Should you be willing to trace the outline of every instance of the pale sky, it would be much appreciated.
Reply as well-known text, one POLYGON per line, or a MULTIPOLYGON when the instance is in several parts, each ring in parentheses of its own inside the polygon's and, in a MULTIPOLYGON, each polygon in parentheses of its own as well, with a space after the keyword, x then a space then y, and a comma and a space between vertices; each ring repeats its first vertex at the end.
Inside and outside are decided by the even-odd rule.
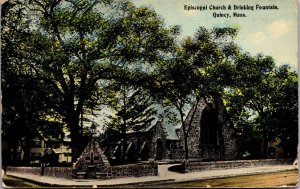
POLYGON ((244 51, 247 51, 254 55, 258 53, 262 53, 273 57, 278 65, 283 64, 288 64, 298 70, 298 27, 297 0, 220 0, 132 0, 138 6, 147 6, 153 9, 164 19, 167 26, 176 25, 180 25, 182 30, 182 36, 193 36, 196 30, 199 26, 203 26, 207 28, 230 26, 237 26, 240 30, 236 39, 236 41, 244 51), (245 5, 254 6, 254 10, 232 10, 228 10, 228 5, 245 5), (194 10, 190 11, 184 10, 184 5, 204 6, 207 5, 207 10, 200 11, 198 10, 194 10), (280 9, 276 10, 256 10, 256 4, 262 5, 275 5, 280 9), (232 16, 229 18, 213 18, 213 12, 220 13, 228 13, 232 16), (209 5, 226 5, 226 10, 209 10, 209 5), (233 17, 233 12, 241 13, 245 13, 247 17, 233 17))

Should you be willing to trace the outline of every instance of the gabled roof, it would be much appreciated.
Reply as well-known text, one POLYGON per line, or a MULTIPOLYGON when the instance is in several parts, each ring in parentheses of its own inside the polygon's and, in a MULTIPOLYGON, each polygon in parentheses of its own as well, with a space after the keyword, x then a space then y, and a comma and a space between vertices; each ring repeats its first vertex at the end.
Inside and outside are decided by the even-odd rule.
POLYGON ((69 148, 53 148, 55 149, 51 149, 57 154, 60 154, 71 153, 71 149, 69 148))
POLYGON ((175 125, 175 126, 167 121, 163 121, 162 124, 163 127, 167 135, 166 138, 170 140, 179 140, 179 138, 176 132, 176 129, 180 127, 181 126, 176 125, 178 126, 175 125))
MULTIPOLYGON (((179 140, 179 138, 175 130, 181 127, 181 123, 180 122, 176 123, 171 123, 168 118, 167 118, 165 113, 167 109, 168 109, 168 112, 171 112, 179 121, 180 119, 179 114, 177 110, 175 110, 175 108, 166 108, 161 105, 157 104, 153 106, 157 109, 157 114, 165 118, 162 119, 158 117, 160 116, 156 116, 155 119, 152 120, 150 125, 145 128, 145 129, 138 131, 140 133, 148 132, 150 129, 157 125, 157 124, 160 120, 162 123, 163 129, 165 130, 167 139, 172 140, 179 140)), ((186 116, 189 112, 191 108, 192 107, 187 106, 184 110, 185 117, 183 118, 185 119, 186 116)), ((136 133, 138 132, 131 130, 126 132, 128 133, 126 134, 131 134, 136 133)))
POLYGON ((156 123, 151 125, 144 130, 144 132, 147 132, 154 127, 157 126, 158 123, 162 123, 161 124, 166 134, 166 138, 170 140, 179 140, 179 138, 176 132, 176 129, 181 127, 179 126, 181 125, 176 125, 169 122, 169 121, 165 119, 163 120, 156 120, 156 123))

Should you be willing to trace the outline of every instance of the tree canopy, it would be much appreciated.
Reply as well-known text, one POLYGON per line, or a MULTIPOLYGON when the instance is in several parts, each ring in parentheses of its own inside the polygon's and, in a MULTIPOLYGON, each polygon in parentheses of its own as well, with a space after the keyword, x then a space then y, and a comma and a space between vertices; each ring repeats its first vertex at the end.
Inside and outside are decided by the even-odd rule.
MULTIPOLYGON (((136 8, 131 2, 95 1, 84 0, 80 1, 67 1, 57 0, 51 1, 29 0, 15 4, 9 2, 3 6, 9 6, 13 5, 14 13, 7 14, 16 20, 21 19, 20 23, 12 24, 4 22, 2 30, 4 34, 3 37, 14 35, 13 31, 23 33, 14 36, 18 41, 15 45, 20 52, 21 56, 12 56, 8 49, 4 55, 8 58, 15 58, 15 64, 20 64, 27 71, 24 75, 39 82, 38 86, 41 90, 39 95, 43 103, 47 104, 48 109, 58 114, 71 132, 73 161, 78 157, 79 140, 79 118, 86 104, 91 108, 98 104, 88 103, 98 91, 98 80, 116 79, 122 67, 134 64, 135 69, 140 69, 144 63, 151 63, 160 58, 160 52, 168 49, 173 40, 171 36, 176 34, 173 28, 166 28, 157 14, 153 11, 146 8, 136 8)), ((4 48, 12 48, 8 44, 4 48)))
POLYGON ((289 150, 291 154, 295 155, 297 144, 297 131, 297 103, 298 105, 297 96, 298 91, 297 86, 297 73, 288 66, 284 65, 277 67, 274 61, 271 57, 260 55, 253 57, 248 54, 244 54, 239 59, 236 65, 236 86, 228 91, 226 95, 228 102, 227 106, 231 115, 242 138, 245 140, 250 137, 256 137, 262 139, 263 145, 262 157, 267 157, 267 151, 268 143, 279 139, 284 147, 289 150), (285 143, 293 144, 290 149, 285 143), (283 137, 289 135, 288 139, 283 137))
POLYGON ((239 47, 234 40, 239 31, 235 28, 218 28, 208 29, 200 26, 194 35, 179 41, 180 26, 166 26, 163 19, 152 9, 145 7, 137 7, 129 1, 101 0, 25 0, 23 1, 10 1, 2 5, 2 25, 1 32, 2 48, 3 134, 8 139, 12 136, 19 142, 24 141, 24 146, 29 146, 29 141, 38 136, 63 139, 67 129, 70 133, 72 153, 72 161, 76 161, 83 147, 79 141, 83 138, 80 126, 80 118, 105 105, 114 110, 114 115, 109 115, 107 125, 111 129, 116 129, 123 134, 124 149, 126 145, 125 135, 128 130, 139 130, 149 125, 156 115, 155 104, 177 109, 184 132, 186 159, 188 159, 187 146, 189 124, 184 124, 185 111, 201 98, 206 99, 216 95, 222 97, 234 123, 241 140, 261 140, 264 144, 263 156, 266 157, 268 142, 279 138, 284 146, 291 146, 290 154, 295 154, 294 147, 297 143, 297 118, 298 114, 297 81, 298 74, 287 65, 277 66, 271 56, 249 54, 239 47), (20 131, 18 135, 14 135, 15 128, 20 131))

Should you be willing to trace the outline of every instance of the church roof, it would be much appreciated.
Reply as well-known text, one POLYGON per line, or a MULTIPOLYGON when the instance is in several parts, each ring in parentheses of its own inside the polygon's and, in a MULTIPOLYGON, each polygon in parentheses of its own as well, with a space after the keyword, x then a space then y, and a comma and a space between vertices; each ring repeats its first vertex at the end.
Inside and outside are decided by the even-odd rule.
POLYGON ((180 128, 181 125, 179 124, 175 125, 177 124, 169 123, 171 122, 167 120, 169 119, 164 119, 161 121, 160 121, 157 119, 156 119, 154 124, 152 124, 143 131, 146 132, 150 130, 152 128, 157 125, 158 122, 162 122, 162 126, 164 130, 166 133, 166 138, 170 140, 179 140, 179 138, 176 132, 177 127, 178 128, 180 128))
POLYGON ((168 123, 168 121, 164 121, 162 124, 163 127, 166 132, 167 136, 166 135, 167 139, 172 140, 179 140, 179 138, 176 132, 176 129, 180 127, 176 126, 173 125, 175 124, 172 124, 168 123))

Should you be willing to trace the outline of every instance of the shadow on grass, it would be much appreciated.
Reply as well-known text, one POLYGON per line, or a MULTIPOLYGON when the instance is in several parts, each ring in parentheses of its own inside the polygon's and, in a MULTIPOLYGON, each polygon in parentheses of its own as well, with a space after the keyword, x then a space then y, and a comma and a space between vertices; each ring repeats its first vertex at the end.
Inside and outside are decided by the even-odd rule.
POLYGON ((3 182, 6 186, 11 187, 23 187, 21 188, 25 187, 32 188, 40 187, 44 187, 44 185, 41 185, 25 181, 25 180, 17 178, 10 176, 5 175, 3 178, 3 182))

